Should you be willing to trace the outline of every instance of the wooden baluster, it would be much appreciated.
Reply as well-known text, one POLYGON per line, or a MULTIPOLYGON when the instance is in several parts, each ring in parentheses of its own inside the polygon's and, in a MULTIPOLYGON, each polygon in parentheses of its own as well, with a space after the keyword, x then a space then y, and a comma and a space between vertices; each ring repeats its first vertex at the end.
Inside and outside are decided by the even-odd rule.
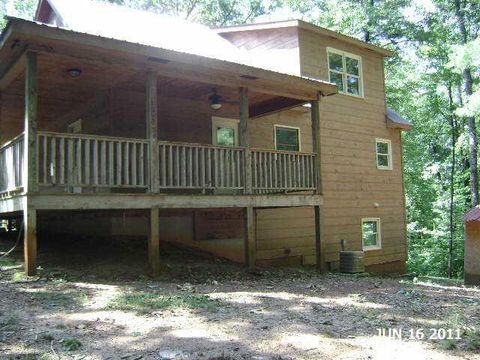
POLYGON ((161 181, 161 187, 166 187, 167 185, 167 177, 166 170, 167 166, 166 149, 166 145, 161 144, 160 147, 160 157, 161 181))
POLYGON ((212 180, 212 156, 211 152, 214 151, 210 148, 208 148, 206 149, 207 153, 207 185, 209 188, 213 187, 212 180))
POLYGON ((192 147, 188 147, 188 151, 187 154, 188 158, 186 159, 187 161, 188 178, 188 182, 187 186, 190 187, 194 186, 193 185, 193 178, 192 174, 193 170, 193 164, 192 151, 192 147))
MULTIPOLYGON (((143 187, 143 186, 147 185, 145 183, 145 144, 140 142, 139 147, 139 185, 143 187)), ((164 159, 163 159, 162 162, 164 166, 164 159)), ((165 175, 163 171, 163 176, 165 175)))
POLYGON ((132 154, 131 158, 132 174, 132 185, 136 186, 138 185, 137 180, 137 160, 138 162, 137 155, 137 145, 136 143, 132 143, 132 154))
POLYGON ((172 145, 168 145, 169 157, 169 167, 168 182, 170 187, 174 186, 173 179, 173 152, 172 145))
POLYGON ((112 141, 108 141, 108 170, 108 185, 112 187, 115 185, 114 172, 114 142, 112 141))
POLYGON ((67 176, 67 185, 72 186, 74 179, 74 139, 70 138, 67 141, 67 167, 68 171, 67 176))
POLYGON ((90 172, 90 150, 91 144, 90 139, 86 139, 85 142, 85 150, 84 148, 85 154, 84 153, 85 159, 85 184, 87 185, 91 185, 90 172))
POLYGON ((174 145, 175 166, 175 171, 174 186, 176 187, 180 187, 181 183, 180 166, 181 168, 180 163, 181 151, 180 146, 174 145))
POLYGON ((100 162, 101 166, 100 171, 101 176, 101 180, 100 180, 102 185, 106 185, 107 184, 106 180, 107 172, 107 166, 106 162, 107 158, 106 153, 106 142, 105 140, 101 140, 100 145, 100 153, 101 157, 100 162))
POLYGON ((214 165, 213 163, 214 169, 214 187, 217 188, 218 188, 220 184, 219 181, 219 156, 218 152, 219 150, 218 148, 214 148, 213 150, 214 154, 214 165))
POLYGON ((205 189, 206 180, 205 178, 206 174, 205 153, 206 149, 205 148, 201 148, 200 151, 200 185, 202 189, 205 189))
POLYGON ((79 185, 82 184, 82 139, 77 139, 76 143, 77 145, 76 150, 75 148, 76 154, 76 162, 77 182, 79 185))
POLYGON ((98 140, 94 138, 93 143, 93 183, 94 187, 99 185, 99 167, 98 140))
POLYGON ((122 177, 123 170, 122 167, 122 156, 123 152, 122 148, 122 144, 121 142, 117 142, 116 151, 116 185, 120 186, 121 185, 123 184, 122 177))

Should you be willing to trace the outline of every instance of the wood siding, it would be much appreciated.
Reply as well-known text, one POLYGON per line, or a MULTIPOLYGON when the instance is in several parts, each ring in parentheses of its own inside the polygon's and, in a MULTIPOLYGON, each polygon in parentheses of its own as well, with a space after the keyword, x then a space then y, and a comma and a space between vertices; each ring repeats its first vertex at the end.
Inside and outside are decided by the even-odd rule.
POLYGON ((406 260, 405 202, 404 198, 401 135, 401 131, 387 128, 385 122, 386 109, 383 64, 382 56, 371 51, 337 41, 302 29, 299 36, 301 67, 302 75, 320 79, 328 80, 327 46, 361 56, 363 69, 364 99, 340 94, 322 99, 320 110, 321 126, 322 180, 324 197, 323 234, 326 244, 326 261, 336 265, 341 239, 346 239, 348 250, 361 250, 361 218, 376 217, 381 218, 382 240, 382 250, 366 251, 366 265, 406 260), (379 170, 376 166, 375 138, 383 138, 391 140, 393 160, 393 170, 379 170))

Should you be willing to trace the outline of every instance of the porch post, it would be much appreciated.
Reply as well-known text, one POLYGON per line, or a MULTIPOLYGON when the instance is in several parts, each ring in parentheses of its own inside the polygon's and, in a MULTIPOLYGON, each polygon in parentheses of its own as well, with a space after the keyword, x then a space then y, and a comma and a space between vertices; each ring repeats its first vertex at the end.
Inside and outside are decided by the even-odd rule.
POLYGON ((246 265, 249 270, 254 270, 256 261, 256 212, 255 208, 251 207, 245 207, 244 210, 245 237, 244 241, 245 245, 245 261, 246 265))
POLYGON ((149 142, 149 164, 150 184, 149 191, 152 193, 158 193, 160 185, 159 182, 159 156, 158 133, 158 110, 157 87, 157 74, 152 71, 147 72, 146 89, 146 135, 149 142))
MULTIPOLYGON (((322 195, 323 195, 321 173, 321 154, 320 131, 320 112, 319 110, 320 100, 312 100, 311 105, 312 139, 313 150, 316 154, 315 159, 315 175, 316 193, 322 195)), ((320 205, 314 206, 315 218, 315 237, 316 263, 317 269, 321 272, 325 272, 325 245, 323 240, 322 242, 322 232, 321 234, 322 226, 322 209, 320 205)))
POLYGON ((28 276, 36 275, 37 261, 37 214, 36 209, 31 207, 28 199, 29 195, 38 191, 38 183, 37 179, 38 169, 37 151, 38 115, 38 94, 37 71, 37 53, 29 51, 26 55, 25 98, 24 133, 24 153, 23 176, 22 180, 25 196, 23 208, 24 234, 24 263, 25 271, 28 276))
MULTIPOLYGON (((240 109, 240 146, 245 147, 244 180, 244 195, 252 195, 252 156, 250 148, 249 128, 248 124, 249 118, 249 111, 248 88, 242 87, 239 89, 240 109)), ((255 209, 250 206, 243 209, 244 217, 244 239, 245 263, 248 269, 252 271, 255 267, 256 257, 256 240, 255 217, 255 209)))
POLYGON ((38 99, 37 70, 37 54, 30 51, 26 53, 26 70, 25 93, 25 106, 24 129, 24 161, 23 182, 24 192, 27 194, 38 191, 37 172, 38 174, 37 152, 37 143, 38 121, 37 117, 38 99))
POLYGON ((149 267, 151 272, 154 276, 160 274, 160 261, 159 248, 160 240, 159 217, 159 208, 150 208, 150 217, 149 221, 150 225, 148 243, 148 253, 149 267))
POLYGON ((250 147, 249 130, 248 124, 249 116, 249 107, 248 92, 248 88, 242 87, 239 89, 240 107, 240 146, 244 147, 245 151, 244 186, 244 194, 252 194, 252 172, 251 165, 252 163, 250 147))

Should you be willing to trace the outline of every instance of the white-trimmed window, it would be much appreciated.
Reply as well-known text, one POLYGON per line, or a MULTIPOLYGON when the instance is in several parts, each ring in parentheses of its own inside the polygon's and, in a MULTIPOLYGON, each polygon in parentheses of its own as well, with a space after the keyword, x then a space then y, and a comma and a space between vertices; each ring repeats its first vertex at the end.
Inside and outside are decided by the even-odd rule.
POLYGON ((375 142, 376 150, 376 158, 377 168, 383 170, 392 170, 392 158, 391 141, 387 139, 383 139, 377 138, 375 142))
POLYGON ((293 151, 297 152, 301 151, 300 137, 300 128, 281 125, 274 125, 274 132, 275 148, 276 150, 293 151))
POLYGON ((212 117, 212 144, 222 146, 239 146, 239 138, 238 134, 239 120, 219 117, 212 117))
POLYGON ((381 249, 381 223, 380 218, 362 218, 362 247, 364 251, 372 250, 381 249))
POLYGON ((339 92, 345 94, 360 97, 364 97, 363 90, 362 65, 361 57, 353 54, 331 48, 327 48, 327 52, 329 73, 329 81, 337 84, 339 92))

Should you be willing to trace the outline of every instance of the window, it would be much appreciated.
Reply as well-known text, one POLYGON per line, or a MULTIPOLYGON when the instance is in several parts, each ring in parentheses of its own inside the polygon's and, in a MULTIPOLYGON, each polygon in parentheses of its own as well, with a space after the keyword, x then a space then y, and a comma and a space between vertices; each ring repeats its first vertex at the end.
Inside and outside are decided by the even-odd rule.
POLYGON ((381 249, 381 226, 379 218, 363 218, 362 221, 362 246, 364 251, 369 250, 381 249))
POLYGON ((363 97, 362 68, 361 57, 331 48, 327 48, 329 73, 329 81, 337 84, 340 93, 361 97, 363 97))
POLYGON ((380 139, 376 138, 376 154, 377 168, 383 170, 392 170, 392 160, 391 145, 391 141, 387 139, 380 139))
POLYGON ((216 117, 212 117, 212 142, 214 145, 225 146, 238 146, 238 125, 239 121, 236 119, 231 119, 216 117))
POLYGON ((276 125, 274 126, 275 134, 275 146, 276 150, 295 151, 300 151, 300 130, 299 128, 283 126, 276 125))

